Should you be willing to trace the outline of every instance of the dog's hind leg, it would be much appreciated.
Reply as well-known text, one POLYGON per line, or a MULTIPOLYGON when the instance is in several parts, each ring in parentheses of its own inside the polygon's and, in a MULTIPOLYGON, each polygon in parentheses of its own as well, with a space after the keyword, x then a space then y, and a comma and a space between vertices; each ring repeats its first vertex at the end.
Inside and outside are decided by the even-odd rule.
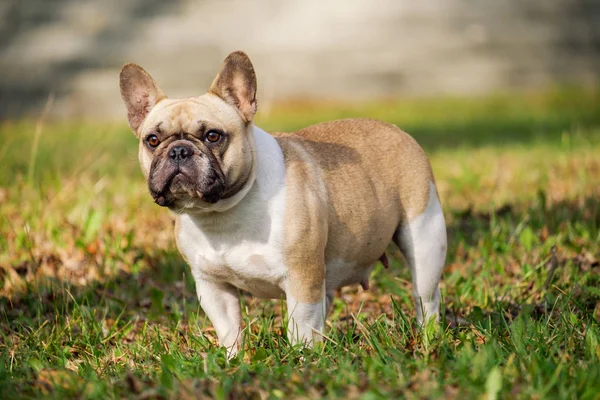
POLYGON ((397 229, 394 240, 404 255, 411 271, 417 318, 420 324, 432 317, 439 319, 440 296, 439 283, 446 259, 447 239, 445 222, 435 185, 431 181, 428 203, 423 213, 411 219, 397 229))

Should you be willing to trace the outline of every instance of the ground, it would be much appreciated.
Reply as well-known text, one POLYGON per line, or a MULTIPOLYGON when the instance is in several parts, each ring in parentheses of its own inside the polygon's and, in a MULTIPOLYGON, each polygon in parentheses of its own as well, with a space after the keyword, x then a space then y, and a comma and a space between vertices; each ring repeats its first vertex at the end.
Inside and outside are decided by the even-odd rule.
POLYGON ((449 229, 449 252, 442 285, 443 305, 441 325, 419 328, 414 321, 410 277, 396 248, 389 247, 391 269, 375 268, 369 292, 353 286, 338 293, 328 324, 324 345, 311 349, 289 346, 283 332, 282 303, 242 297, 247 334, 243 352, 228 363, 224 350, 216 347, 213 329, 199 307, 189 269, 175 249, 170 213, 152 203, 136 161, 137 143, 125 124, 29 121, 0 123, 0 390, 2 397, 155 398, 439 398, 600 398, 600 98, 597 91, 570 89, 470 99, 397 100, 357 105, 291 103, 259 114, 258 125, 269 130, 292 130, 317 121, 350 116, 369 116, 395 123, 415 136, 431 157, 449 229))

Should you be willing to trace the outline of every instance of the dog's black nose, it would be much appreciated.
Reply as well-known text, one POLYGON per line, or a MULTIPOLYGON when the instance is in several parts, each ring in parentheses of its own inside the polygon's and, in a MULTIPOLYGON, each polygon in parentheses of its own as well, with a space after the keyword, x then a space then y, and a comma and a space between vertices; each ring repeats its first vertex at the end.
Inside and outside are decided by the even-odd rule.
POLYGON ((185 146, 174 146, 171 150, 170 148, 168 155, 172 162, 178 163, 182 163, 188 159, 192 154, 191 150, 185 146))

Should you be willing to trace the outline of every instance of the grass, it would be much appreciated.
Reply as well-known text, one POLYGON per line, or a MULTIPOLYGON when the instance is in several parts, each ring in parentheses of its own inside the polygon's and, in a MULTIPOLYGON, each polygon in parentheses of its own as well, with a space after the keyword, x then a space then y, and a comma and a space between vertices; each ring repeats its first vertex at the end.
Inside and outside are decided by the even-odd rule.
POLYGON ((137 164, 135 139, 124 124, 56 122, 43 125, 36 140, 36 124, 25 121, 0 123, 0 392, 3 398, 123 398, 289 398, 294 397, 371 398, 600 398, 600 102, 596 91, 574 89, 470 99, 440 99, 392 101, 361 105, 289 104, 259 116, 259 126, 275 130, 290 130, 321 120, 349 116, 371 116, 395 123, 412 133, 430 154, 448 221, 450 246, 443 282, 443 318, 439 327, 418 328, 414 322, 410 278, 395 249, 390 248, 391 269, 375 268, 370 292, 352 286, 341 291, 335 301, 324 344, 312 350, 289 346, 284 334, 281 302, 243 298, 247 342, 241 355, 227 363, 224 350, 215 346, 215 333, 199 307, 189 270, 175 249, 170 215, 152 203, 137 164))

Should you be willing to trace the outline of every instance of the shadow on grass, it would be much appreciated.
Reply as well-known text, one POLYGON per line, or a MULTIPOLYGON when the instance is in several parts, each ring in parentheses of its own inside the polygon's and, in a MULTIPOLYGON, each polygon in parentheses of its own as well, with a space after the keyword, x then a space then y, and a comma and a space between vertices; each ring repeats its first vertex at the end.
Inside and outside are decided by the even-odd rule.
MULTIPOLYGON (((191 274, 175 248, 144 256, 148 268, 136 273, 117 272, 102 282, 94 281, 82 286, 56 280, 31 286, 11 299, 0 298, 0 343, 10 346, 8 352, 0 352, 0 386, 17 395, 35 392, 46 370, 73 368, 73 358, 82 363, 76 365, 77 375, 93 381, 110 380, 120 393, 139 393, 137 379, 150 387, 172 387, 161 380, 181 376, 203 376, 198 382, 203 385, 214 381, 202 368, 203 362, 216 362, 219 372, 225 363, 222 351, 215 351, 202 320, 191 274), (131 367, 110 360, 115 352, 131 358, 131 367), (176 354, 183 366, 174 366, 172 354, 176 354)), ((592 197, 546 205, 541 196, 539 201, 522 210, 512 204, 489 214, 456 212, 449 225, 451 240, 446 281, 444 330, 453 341, 472 336, 483 343, 487 340, 498 341, 511 348, 513 338, 533 338, 546 341, 549 334, 534 323, 548 321, 563 326, 566 318, 595 322, 594 308, 600 300, 600 266, 597 259, 586 257, 585 249, 597 253, 598 246, 593 235, 598 235, 600 224, 600 199, 592 197), (511 293, 486 305, 477 295, 485 282, 496 279, 498 293, 511 293), (552 248, 557 248, 557 265, 552 277, 546 265, 552 248), (477 252, 468 256, 461 250, 465 245, 477 252), (496 257, 496 263, 478 262, 479 255, 483 259, 496 257), (509 290, 515 284, 517 291, 509 290)), ((393 268, 382 272, 367 301, 374 303, 393 294, 398 300, 390 301, 379 309, 393 319, 393 325, 378 317, 377 308, 370 316, 364 300, 348 304, 346 316, 333 321, 333 328, 329 335, 341 347, 368 346, 377 337, 376 351, 383 362, 392 355, 401 358, 422 351, 420 333, 412 319, 412 306, 395 287, 386 287, 382 281, 400 276, 408 280, 408 270, 393 268), (381 344, 390 346, 389 351, 380 349, 381 344)), ((262 301, 250 302, 245 298, 245 303, 256 308, 251 313, 267 315, 255 320, 247 351, 253 366, 265 361, 268 369, 269 349, 288 348, 272 305, 262 301)), ((455 360, 459 353, 453 345, 447 349, 448 360, 455 360)), ((529 343, 513 345, 525 355, 530 351, 529 343)), ((144 253, 144 249, 134 247, 131 251, 144 253)))
MULTIPOLYGON (((518 93, 472 98, 456 98, 399 100, 388 103, 326 105, 313 104, 285 107, 267 117, 258 117, 258 125, 270 131, 292 132, 313 124, 341 118, 374 118, 394 124, 410 134, 427 150, 479 147, 486 146, 504 146, 513 144, 560 143, 565 133, 576 134, 581 130, 600 126, 600 98, 594 89, 565 88, 530 95, 518 93)), ((598 141, 598 134, 593 132, 594 138, 598 141)))
POLYGON ((473 119, 463 123, 457 122, 442 124, 424 121, 413 125, 409 124, 405 125, 397 124, 414 137, 425 150, 461 148, 475 148, 487 146, 494 146, 499 147, 516 144, 523 145, 538 143, 562 143, 565 132, 576 133, 579 129, 600 125, 600 112, 596 115, 587 115, 574 122, 572 118, 565 116, 558 115, 554 118, 541 120, 521 118, 509 119, 504 118, 492 119, 473 119))
MULTIPOLYGON (((82 306, 97 308, 105 308, 103 317, 115 320, 127 309, 129 318, 139 318, 157 321, 173 312, 182 317, 180 309, 174 310, 173 304, 189 303, 192 309, 197 309, 197 299, 193 282, 187 266, 176 250, 162 251, 154 256, 147 256, 145 261, 152 267, 136 273, 130 273, 120 270, 102 280, 91 281, 84 285, 77 285, 67 281, 50 278, 42 282, 28 284, 25 292, 19 293, 12 299, 0 297, 0 309, 5 318, 1 325, 8 334, 5 323, 11 325, 17 321, 20 325, 25 321, 30 322, 30 326, 35 326, 58 317, 68 317, 74 308, 82 306)), ((143 253, 143 249, 132 249, 132 251, 138 251, 143 253)), ((23 275, 28 269, 22 267, 23 275)))
POLYGON ((482 289, 481 280, 497 288, 498 297, 492 300, 492 306, 482 307, 473 303, 461 310, 460 289, 449 289, 454 293, 448 299, 451 304, 450 321, 456 325, 463 316, 462 323, 499 325, 509 323, 521 315, 526 315, 535 320, 549 319, 557 304, 561 304, 572 312, 587 320, 600 323, 598 308, 600 301, 600 291, 596 290, 600 283, 600 200, 597 196, 583 197, 577 200, 562 201, 548 204, 545 193, 539 192, 537 202, 522 210, 511 204, 507 204, 490 213, 478 213, 468 210, 453 213, 453 223, 448 226, 450 249, 448 265, 453 264, 454 269, 476 264, 465 274, 453 282, 473 286, 475 292, 482 289), (468 249, 478 249, 473 253, 467 254, 468 249), (475 274, 475 278, 467 276, 475 274))
MULTIPOLYGON (((455 211, 448 226, 450 244, 447 265, 453 269, 445 274, 450 275, 473 261, 473 255, 467 256, 464 249, 475 249, 482 258, 496 257, 501 262, 513 259, 509 264, 493 267, 502 271, 480 267, 480 271, 507 281, 500 284, 500 291, 515 283, 522 283, 527 270, 532 269, 523 265, 542 265, 534 279, 528 278, 530 284, 512 298, 498 300, 494 309, 485 310, 476 305, 476 300, 472 301, 467 312, 460 309, 459 290, 453 287, 446 301, 451 304, 449 322, 459 314, 474 322, 492 314, 497 318, 501 309, 508 319, 516 317, 526 304, 531 315, 544 316, 548 306, 539 302, 552 284, 561 285, 563 290, 571 290, 573 305, 591 316, 600 297, 598 292, 586 288, 600 286, 600 271, 598 245, 593 245, 600 230, 600 198, 588 197, 578 201, 563 201, 548 206, 541 193, 537 203, 522 211, 512 205, 506 205, 489 214, 455 211), (547 281, 551 249, 556 249, 558 267, 551 280, 547 281), (580 275, 586 275, 585 280, 580 280, 580 275)), ((198 311, 199 307, 193 280, 187 266, 175 248, 145 257, 149 268, 134 274, 121 271, 101 282, 94 281, 85 286, 77 286, 65 281, 49 280, 45 283, 32 284, 12 299, 0 298, 1 330, 6 335, 24 328, 33 329, 58 318, 68 318, 73 309, 81 306, 102 309, 102 317, 114 320, 122 318, 163 322, 187 319, 186 313, 198 311)), ((410 279, 407 269, 382 271, 382 275, 399 276, 406 280, 410 279)), ((376 292, 387 287, 383 283, 378 290, 376 281, 374 298, 386 292, 376 292)), ((477 284, 477 277, 471 277, 468 284, 477 284)), ((409 309, 413 306, 404 301, 404 306, 409 309)), ((144 249, 131 249, 143 254, 144 249)), ((458 279, 458 286, 465 280, 458 279)))

